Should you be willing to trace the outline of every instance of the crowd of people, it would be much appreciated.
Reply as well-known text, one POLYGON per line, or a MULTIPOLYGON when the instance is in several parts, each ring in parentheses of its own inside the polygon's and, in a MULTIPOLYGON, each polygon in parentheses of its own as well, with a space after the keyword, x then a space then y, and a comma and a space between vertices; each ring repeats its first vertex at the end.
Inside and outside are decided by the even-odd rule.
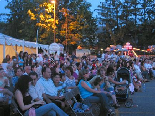
POLYGON ((69 55, 67 52, 58 54, 57 52, 49 55, 38 54, 38 56, 35 54, 30 54, 21 51, 18 56, 13 56, 11 59, 9 55, 5 57, 0 65, 0 102, 7 104, 11 104, 11 99, 14 99, 17 104, 20 111, 24 116, 28 116, 30 112, 35 112, 36 116, 44 116, 42 115, 50 116, 54 116, 58 115, 61 116, 65 116, 69 115, 68 112, 69 106, 65 100, 64 96, 63 96, 65 92, 70 92, 72 88, 78 87, 81 95, 83 99, 88 101, 91 103, 95 102, 101 104, 100 116, 107 115, 105 114, 114 115, 115 113, 112 107, 119 108, 120 106, 116 99, 115 86, 118 85, 122 85, 128 83, 126 79, 118 81, 116 81, 117 75, 117 70, 124 67, 130 71, 131 77, 131 81, 129 84, 130 94, 134 94, 136 92, 142 91, 141 87, 143 82, 148 82, 152 80, 155 76, 155 57, 134 57, 119 56, 114 52, 110 52, 102 53, 99 51, 95 57, 91 59, 91 56, 84 53, 81 58, 77 58, 75 54, 69 55), (108 102, 110 98, 112 102, 108 102))

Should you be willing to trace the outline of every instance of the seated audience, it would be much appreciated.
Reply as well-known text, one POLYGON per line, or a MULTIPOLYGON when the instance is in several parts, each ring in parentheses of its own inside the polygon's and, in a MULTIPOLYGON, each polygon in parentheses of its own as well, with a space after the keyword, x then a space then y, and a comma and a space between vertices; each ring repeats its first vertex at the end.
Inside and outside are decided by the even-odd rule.
POLYGON ((108 102, 108 97, 105 95, 110 93, 106 92, 107 91, 100 91, 92 89, 92 88, 91 84, 86 80, 89 78, 89 70, 83 70, 82 72, 81 70, 80 76, 82 76, 80 81, 78 85, 80 92, 82 98, 89 101, 89 102, 93 103, 93 102, 97 103, 101 103, 101 108, 99 108, 103 110, 100 110, 100 116, 106 115, 106 113, 110 113, 108 114, 113 115, 115 114, 112 110, 109 103, 108 102))
POLYGON ((29 75, 32 79, 32 82, 30 86, 29 87, 29 93, 33 100, 36 101, 42 100, 46 102, 47 103, 51 103, 51 100, 47 97, 43 87, 42 85, 38 83, 39 84, 36 84, 38 80, 38 76, 36 72, 30 72, 29 75))
POLYGON ((24 68, 24 72, 25 71, 23 75, 28 75, 31 71, 31 66, 25 66, 24 68))
POLYGON ((73 71, 72 67, 68 66, 67 68, 66 66, 65 75, 66 73, 66 78, 65 83, 67 87, 68 90, 72 89, 76 86, 76 82, 75 77, 71 76, 73 75, 73 71))
POLYGON ((23 69, 19 67, 18 67, 13 71, 15 72, 15 76, 13 77, 12 78, 12 84, 14 88, 16 86, 14 85, 18 82, 18 78, 19 79, 22 74, 23 76, 23 69))
POLYGON ((135 92, 140 91, 141 87, 141 82, 138 78, 136 72, 134 72, 133 75, 132 79, 133 77, 133 83, 135 92))
POLYGON ((33 106, 34 108, 36 104, 37 105, 41 105, 40 107, 35 109, 35 112, 36 116, 41 116, 45 115, 50 116, 55 116, 57 115, 62 116, 66 116, 68 115, 57 106, 53 103, 45 104, 46 103, 42 100, 36 101, 32 101, 32 97, 30 96, 28 92, 29 88, 29 86, 30 86, 32 82, 32 78, 27 75, 22 75, 19 79, 16 85, 15 90, 15 98, 17 102, 18 107, 19 105, 19 109, 24 115, 25 116, 29 116, 29 112, 33 106))
POLYGON ((10 85, 9 80, 6 76, 5 78, 5 72, 3 68, 0 68, 0 88, 3 88, 10 85))
POLYGON ((58 106, 64 108, 65 106, 64 102, 58 102, 60 101, 64 101, 64 96, 58 96, 58 90, 56 86, 54 84, 53 80, 51 78, 51 72, 50 68, 46 67, 45 66, 42 70, 43 77, 42 77, 38 80, 37 84, 41 84, 44 88, 46 94, 49 98, 50 100, 51 98, 52 102, 56 103, 58 106))

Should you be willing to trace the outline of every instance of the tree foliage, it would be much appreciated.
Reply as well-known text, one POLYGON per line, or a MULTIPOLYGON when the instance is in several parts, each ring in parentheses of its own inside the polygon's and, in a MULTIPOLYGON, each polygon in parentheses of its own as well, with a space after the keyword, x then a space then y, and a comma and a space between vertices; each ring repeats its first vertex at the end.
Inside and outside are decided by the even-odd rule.
POLYGON ((99 39, 102 43, 104 40, 104 42, 109 39, 108 45, 106 47, 110 45, 111 44, 124 44, 129 41, 133 45, 138 47, 147 46, 151 44, 153 44, 155 35, 154 30, 155 13, 154 8, 155 10, 155 5, 153 1, 149 0, 127 0, 121 1, 123 0, 106 0, 105 2, 101 2, 97 10, 101 18, 99 20, 100 24, 102 24, 103 30, 99 35, 100 39, 99 39))
POLYGON ((11 13, 10 11, 11 16, 9 17, 7 21, 7 25, 5 30, 5 34, 21 39, 23 39, 31 41, 35 41, 36 37, 36 31, 39 30, 39 42, 42 43, 47 44, 52 43, 54 39, 53 35, 54 31, 54 27, 56 31, 56 42, 59 42, 64 44, 65 45, 76 45, 83 44, 83 42, 87 43, 86 45, 90 46, 94 42, 90 43, 92 41, 93 41, 96 29, 96 24, 95 20, 92 16, 92 12, 90 10, 90 3, 84 2, 81 0, 76 0, 69 2, 65 2, 62 0, 56 0, 56 17, 55 26, 54 23, 54 4, 50 3, 50 1, 45 0, 39 1, 41 0, 36 0, 18 1, 14 0, 10 2, 9 1, 6 7, 6 8, 10 9, 11 13), (89 38, 88 41, 82 41, 86 38, 89 38))

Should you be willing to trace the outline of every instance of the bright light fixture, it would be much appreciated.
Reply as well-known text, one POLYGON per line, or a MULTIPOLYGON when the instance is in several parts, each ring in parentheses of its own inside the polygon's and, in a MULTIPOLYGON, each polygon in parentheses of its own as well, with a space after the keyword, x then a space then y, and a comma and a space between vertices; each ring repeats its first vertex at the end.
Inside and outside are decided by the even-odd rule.
POLYGON ((54 3, 55 3, 55 0, 53 0, 49 2, 54 3))

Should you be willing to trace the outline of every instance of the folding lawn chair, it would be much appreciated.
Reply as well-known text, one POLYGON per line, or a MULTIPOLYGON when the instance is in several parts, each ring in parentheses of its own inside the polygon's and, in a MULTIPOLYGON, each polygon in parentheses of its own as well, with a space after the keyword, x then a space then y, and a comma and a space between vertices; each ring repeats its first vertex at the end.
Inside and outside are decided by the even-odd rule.
MULTIPOLYGON (((71 109, 71 112, 68 113, 72 116, 99 116, 94 114, 95 112, 96 114, 96 108, 98 108, 97 104, 96 103, 96 107, 92 107, 95 106, 91 104, 87 101, 82 99, 81 94, 80 96, 79 88, 77 87, 71 90, 71 91, 64 94, 65 99, 69 105, 71 109), (80 110, 79 107, 76 108, 76 104, 77 106, 80 105, 81 109, 84 107, 88 108, 90 109, 88 109, 84 111, 84 110, 80 110), (74 105, 73 105, 68 101, 72 101, 70 100, 74 101, 74 105)), ((98 114, 98 111, 97 112, 98 114)))

